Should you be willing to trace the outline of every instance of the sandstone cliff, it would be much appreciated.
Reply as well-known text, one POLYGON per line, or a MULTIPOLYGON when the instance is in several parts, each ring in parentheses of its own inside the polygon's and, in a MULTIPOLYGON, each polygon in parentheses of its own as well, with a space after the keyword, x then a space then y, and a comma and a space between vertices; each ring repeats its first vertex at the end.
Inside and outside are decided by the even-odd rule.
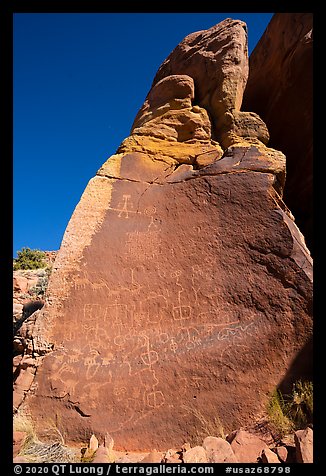
POLYGON ((312 331, 312 262, 304 240, 282 198, 285 179, 286 160, 283 153, 267 146, 269 135, 266 125, 257 114, 240 110, 248 73, 247 38, 246 26, 242 21, 228 19, 207 30, 194 33, 186 37, 163 63, 127 137, 114 155, 107 160, 87 186, 67 227, 49 284, 47 302, 33 323, 34 342, 25 352, 39 366, 30 390, 21 407, 31 414, 41 435, 52 419, 68 441, 79 441, 93 433, 103 437, 108 432, 113 436, 118 449, 139 450, 163 449, 193 439, 202 420, 219 421, 228 432, 248 423, 265 408, 269 392, 283 381, 290 381, 301 372, 295 360, 309 342, 312 331))
POLYGON ((281 150, 287 156, 287 180, 284 191, 284 199, 294 215, 297 223, 304 235, 309 248, 313 250, 313 13, 276 13, 273 17, 266 30, 250 57, 250 72, 246 89, 244 94, 243 109, 257 112, 266 123, 270 134, 270 145, 281 150))

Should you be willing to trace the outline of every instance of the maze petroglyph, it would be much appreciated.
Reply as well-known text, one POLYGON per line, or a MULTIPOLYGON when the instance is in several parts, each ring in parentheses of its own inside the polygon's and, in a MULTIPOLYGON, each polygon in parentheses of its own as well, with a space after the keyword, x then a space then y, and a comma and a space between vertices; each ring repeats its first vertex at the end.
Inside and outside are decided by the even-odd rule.
MULTIPOLYGON (((216 361, 247 351, 245 340, 249 338, 256 339, 257 328, 262 329, 261 316, 243 310, 242 314, 234 311, 232 306, 227 306, 216 292, 216 284, 219 278, 216 263, 207 261, 182 267, 174 265, 178 252, 172 244, 170 251, 170 259, 163 267, 160 263, 164 221, 158 219, 159 214, 157 206, 147 204, 143 208, 135 207, 136 198, 127 193, 115 199, 117 205, 108 207, 124 225, 124 234, 120 236, 117 252, 121 254, 120 277, 117 281, 110 275, 110 267, 95 278, 84 269, 80 270, 73 282, 76 295, 87 293, 88 299, 84 304, 79 321, 80 335, 73 326, 67 328, 65 344, 69 349, 68 363, 60 364, 60 356, 57 369, 52 380, 58 387, 58 395, 70 394, 72 399, 80 388, 79 381, 83 379, 88 396, 81 399, 86 414, 91 414, 98 401, 108 396, 117 404, 127 409, 111 429, 113 433, 139 421, 168 403, 170 390, 166 387, 162 372, 166 361, 174 360, 182 365, 188 358, 204 349, 215 354, 216 361), (79 338, 86 344, 79 352, 75 352, 74 341, 79 338)), ((209 377, 196 375, 195 369, 187 378, 180 376, 180 395, 186 396, 189 390, 198 391, 208 385, 209 377)), ((204 223, 194 227, 197 234, 203 229, 204 223)), ((114 407, 105 409, 114 418, 114 407)), ((189 238, 194 248, 195 241, 189 238)))
MULTIPOLYGON (((99 333, 98 321, 105 323, 106 328, 101 331, 105 339, 97 342, 103 348, 89 349, 82 362, 86 370, 85 378, 91 385, 89 394, 90 406, 95 405, 95 401, 101 392, 108 391, 114 382, 114 398, 121 402, 128 397, 129 408, 138 408, 142 416, 164 405, 166 400, 161 381, 156 372, 161 360, 166 355, 180 356, 203 346, 212 345, 218 350, 218 342, 220 346, 220 357, 224 358, 230 352, 245 349, 244 345, 238 346, 245 336, 255 336, 256 319, 239 324, 239 320, 232 320, 225 309, 219 309, 217 304, 205 313, 197 304, 197 297, 200 287, 194 278, 202 275, 204 271, 197 267, 192 273, 193 295, 185 296, 182 282, 185 273, 181 270, 173 270, 169 273, 174 287, 174 293, 163 290, 151 290, 144 294, 139 287, 124 288, 124 292, 136 295, 137 301, 134 306, 124 304, 117 288, 115 302, 104 305, 96 302, 84 304, 83 325, 91 333, 94 339, 99 333), (126 378, 134 380, 139 389, 138 394, 134 397, 126 394, 126 378), (137 324, 139 321, 147 324, 145 328, 139 328, 137 324), (170 321, 164 318, 170 315, 170 321), (103 368, 107 369, 103 375, 103 368), (101 379, 105 377, 105 384, 101 379)), ((184 383, 198 389, 206 382, 196 375, 184 383)), ((119 425, 119 429, 138 418, 132 412, 119 425)), ((71 395, 75 393, 77 383, 70 379, 69 387, 71 395)), ((81 358, 73 353, 69 362, 74 365, 81 358)), ((130 270, 131 283, 135 284, 134 268, 130 270)), ((63 366, 56 378, 64 372, 72 371, 63 366)), ((69 334, 68 343, 74 336, 69 334)))

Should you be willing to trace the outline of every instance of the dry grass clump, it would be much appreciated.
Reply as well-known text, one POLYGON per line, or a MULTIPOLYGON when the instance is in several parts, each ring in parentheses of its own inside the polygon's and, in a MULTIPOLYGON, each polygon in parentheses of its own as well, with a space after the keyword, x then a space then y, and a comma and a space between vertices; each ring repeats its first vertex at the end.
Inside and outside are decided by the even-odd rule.
POLYGON ((34 440, 26 444, 20 453, 20 456, 23 456, 31 462, 36 463, 49 463, 53 462, 58 463, 69 463, 80 462, 80 458, 77 453, 76 450, 68 447, 59 442, 51 443, 44 443, 38 440, 34 440))
POLYGON ((52 432, 57 435, 56 441, 48 442, 42 442, 37 437, 33 423, 27 416, 20 414, 15 414, 13 422, 13 427, 14 431, 20 431, 25 432, 27 436, 18 456, 22 456, 31 463, 50 463, 54 462, 59 463, 69 463, 80 462, 80 450, 66 446, 63 438, 60 432, 57 428, 51 428, 52 432))
POLYGON ((13 430, 16 431, 24 432, 29 436, 35 435, 35 432, 33 424, 31 420, 25 415, 19 412, 18 412, 14 415, 13 420, 13 430))
POLYGON ((218 415, 212 419, 207 419, 195 406, 191 406, 183 405, 182 408, 189 414, 193 415, 197 419, 199 424, 196 429, 196 437, 198 441, 192 442, 195 444, 202 444, 202 442, 207 436, 211 436, 220 437, 224 439, 226 438, 224 428, 222 424, 218 415))

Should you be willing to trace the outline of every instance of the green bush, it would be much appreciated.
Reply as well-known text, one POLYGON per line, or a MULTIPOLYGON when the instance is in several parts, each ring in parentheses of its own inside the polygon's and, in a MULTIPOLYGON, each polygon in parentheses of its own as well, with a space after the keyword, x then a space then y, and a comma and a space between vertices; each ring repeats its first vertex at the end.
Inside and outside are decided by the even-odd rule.
POLYGON ((45 275, 38 278, 38 281, 36 285, 29 290, 29 294, 35 296, 40 297, 44 297, 48 285, 49 277, 50 273, 51 275, 51 268, 47 268, 47 271, 45 275))
POLYGON ((44 252, 36 249, 33 250, 27 247, 23 247, 21 251, 18 251, 17 256, 14 260, 13 269, 16 270, 28 270, 32 269, 45 268, 47 265, 45 261, 44 261, 46 256, 44 252))

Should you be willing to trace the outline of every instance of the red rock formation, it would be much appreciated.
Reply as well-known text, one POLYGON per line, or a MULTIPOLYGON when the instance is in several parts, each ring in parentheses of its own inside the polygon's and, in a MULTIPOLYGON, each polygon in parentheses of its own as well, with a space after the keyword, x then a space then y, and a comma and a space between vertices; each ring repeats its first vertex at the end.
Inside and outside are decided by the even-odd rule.
POLYGON ((294 436, 295 440, 296 452, 296 456, 297 462, 302 463, 313 463, 313 430, 308 427, 303 430, 297 430, 294 436))
POLYGON ((238 20, 227 19, 208 30, 195 32, 187 36, 173 51, 160 67, 154 79, 152 91, 155 87, 156 83, 170 75, 187 75, 193 78, 196 92, 195 99, 196 104, 206 109, 212 122, 212 137, 220 142, 224 148, 236 142, 239 137, 256 137, 264 143, 267 143, 269 136, 266 126, 260 118, 255 113, 240 112, 241 103, 248 76, 247 43, 247 27, 245 23, 238 20))
POLYGON ((246 431, 242 430, 237 430, 227 437, 227 440, 230 444, 236 458, 238 462, 243 463, 254 463, 258 462, 263 452, 267 451, 267 455, 269 450, 266 444, 263 440, 256 436, 246 431))
POLYGON ((276 454, 276 453, 267 448, 262 451, 261 459, 262 463, 278 464, 281 462, 276 454))
POLYGON ((263 144, 255 126, 267 129, 258 116, 239 112, 247 67, 245 27, 242 22, 227 20, 209 30, 191 35, 180 44, 187 46, 180 56, 181 66, 175 72, 179 49, 175 50, 163 65, 135 121, 132 133, 90 181, 69 223, 51 275, 46 305, 34 324, 34 351, 42 356, 33 387, 24 404, 35 420, 39 433, 54 419, 67 441, 79 441, 95 432, 101 439, 107 432, 113 436, 118 449, 139 450, 162 450, 194 437, 204 421, 218 417, 226 432, 252 421, 253 416, 265 407, 269 392, 279 383, 296 355, 311 335, 311 259, 299 232, 281 198, 285 175, 285 156, 263 144), (203 64, 218 69, 211 79, 202 72, 203 64), (189 64, 183 61, 185 49, 188 53, 189 64))
POLYGON ((265 32, 250 57, 250 72, 246 89, 244 94, 243 109, 257 112, 266 123, 270 134, 270 146, 283 151, 287 158, 287 180, 284 192, 284 200, 294 214, 297 224, 305 236, 308 246, 312 251, 313 243, 313 107, 312 101, 313 75, 313 13, 276 13, 273 17, 265 32))
POLYGON ((206 451, 208 460, 209 462, 218 463, 238 463, 231 446, 230 443, 223 438, 219 437, 220 438, 214 437, 207 437, 203 442, 203 446, 206 451))

